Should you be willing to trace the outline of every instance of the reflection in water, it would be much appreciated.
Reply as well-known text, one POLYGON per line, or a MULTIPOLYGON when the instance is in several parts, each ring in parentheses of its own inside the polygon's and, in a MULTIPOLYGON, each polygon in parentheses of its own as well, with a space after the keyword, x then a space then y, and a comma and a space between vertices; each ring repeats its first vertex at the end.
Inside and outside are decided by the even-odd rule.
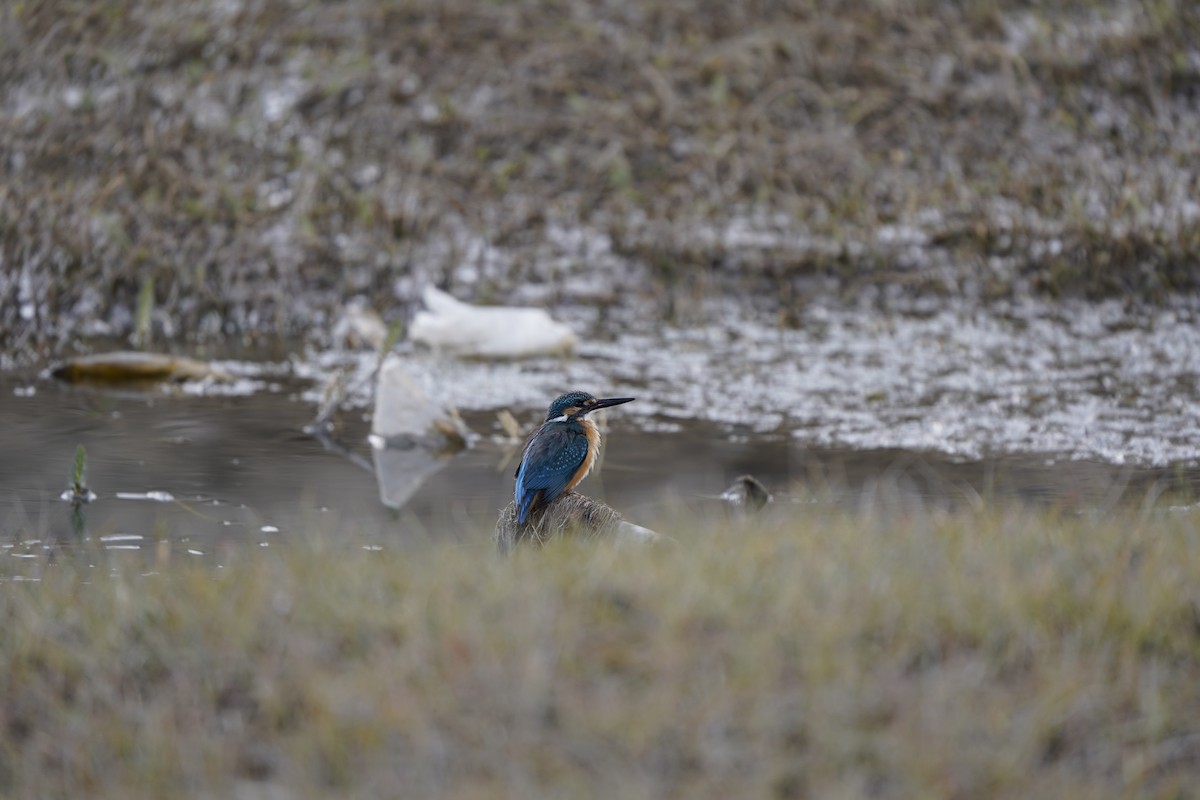
POLYGON ((413 444, 409 446, 372 447, 372 457, 379 490, 380 501, 387 507, 398 510, 407 506, 431 477, 449 465, 450 456, 440 457, 421 446, 413 444))

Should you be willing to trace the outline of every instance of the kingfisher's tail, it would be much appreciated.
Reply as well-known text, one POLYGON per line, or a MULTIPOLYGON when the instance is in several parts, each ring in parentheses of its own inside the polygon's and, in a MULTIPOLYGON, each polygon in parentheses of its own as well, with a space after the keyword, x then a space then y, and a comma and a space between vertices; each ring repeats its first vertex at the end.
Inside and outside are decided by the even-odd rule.
POLYGON ((527 493, 518 499, 517 504, 517 524, 525 524, 529 514, 542 494, 541 490, 527 493))

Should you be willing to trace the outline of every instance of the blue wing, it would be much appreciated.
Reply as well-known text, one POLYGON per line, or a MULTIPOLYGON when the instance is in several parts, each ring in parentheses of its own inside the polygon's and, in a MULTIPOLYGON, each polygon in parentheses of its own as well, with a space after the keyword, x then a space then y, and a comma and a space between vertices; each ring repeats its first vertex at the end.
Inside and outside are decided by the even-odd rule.
POLYGON ((523 453, 521 463, 517 471, 514 493, 518 524, 524 524, 530 512, 537 506, 546 505, 563 493, 584 462, 588 452, 587 437, 580 431, 555 426, 541 430, 530 440, 523 453))

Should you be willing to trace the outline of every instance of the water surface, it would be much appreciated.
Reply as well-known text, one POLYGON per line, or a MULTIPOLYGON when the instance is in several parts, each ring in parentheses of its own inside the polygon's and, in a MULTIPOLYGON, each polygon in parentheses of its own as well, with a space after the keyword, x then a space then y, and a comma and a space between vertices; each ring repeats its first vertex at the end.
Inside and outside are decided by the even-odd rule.
POLYGON ((1195 378, 1200 371, 1200 327, 1189 309, 1128 312, 1115 304, 1002 307, 991 311, 933 308, 900 314, 813 305, 792 325, 709 307, 706 325, 675 327, 572 318, 577 331, 601 327, 610 333, 585 337, 576 358, 493 363, 451 359, 405 345, 399 349, 407 370, 440 402, 457 407, 478 436, 473 447, 449 459, 401 510, 382 504, 368 444, 373 354, 354 351, 288 352, 282 343, 272 352, 224 364, 236 383, 124 392, 67 386, 43 375, 0 373, 0 540, 14 557, 84 537, 107 548, 222 560, 240 547, 273 547, 297 535, 328 534, 371 548, 437 539, 486 546, 486 533, 511 495, 515 441, 502 430, 495 412, 508 408, 526 430, 540 421, 549 398, 570 387, 639 398, 601 418, 609 429, 601 467, 582 487, 639 523, 651 525, 681 505, 724 513, 717 496, 737 474, 753 473, 776 495, 775 513, 804 513, 813 503, 923 510, 1011 499, 1072 509, 1104 509, 1117 502, 1140 502, 1169 490, 1186 505, 1200 487, 1200 409, 1195 378), (304 433, 331 377, 351 387, 330 446, 304 433), (88 450, 88 483, 99 497, 76 520, 59 496, 67 485, 77 444, 88 450))

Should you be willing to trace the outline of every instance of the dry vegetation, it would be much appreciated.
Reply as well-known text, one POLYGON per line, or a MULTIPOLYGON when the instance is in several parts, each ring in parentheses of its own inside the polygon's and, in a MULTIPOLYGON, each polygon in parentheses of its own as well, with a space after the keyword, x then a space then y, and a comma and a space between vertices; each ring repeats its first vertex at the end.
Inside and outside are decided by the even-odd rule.
MULTIPOLYGON (((152 287, 158 334, 201 338, 320 331, 349 295, 407 304, 428 279, 480 300, 513 298, 528 283, 548 283, 547 302, 620 303, 652 282, 696 292, 770 289, 773 303, 798 304, 806 292, 884 286, 985 298, 1033 291, 1157 297, 1200 285, 1200 4, 1162 0, 1099 2, 560 2, 21 0, 0 4, 0 359, 58 351, 79 337, 129 334, 143 287, 152 287), (602 285, 571 280, 601 270, 602 285)), ((233 549, 224 567, 176 561, 140 566, 83 542, 33 559, 0 558, 0 795, 7 797, 959 797, 1187 797, 1200 785, 1200 520, 1195 509, 1083 516, 1008 508, 956 513, 812 514, 720 531, 679 519, 661 526, 677 544, 637 550, 566 541, 499 559, 483 531, 476 546, 433 545, 373 553, 316 537, 269 550, 233 549)))
POLYGON ((280 549, 233 552, 221 570, 187 561, 162 564, 151 574, 103 552, 61 552, 53 562, 2 561, 3 569, 40 573, 41 583, 9 583, 0 594, 0 793, 7 797, 687 797, 1187 797, 1200 781, 1200 517, 1192 511, 1119 512, 1100 518, 995 508, 979 513, 858 516, 812 510, 797 520, 699 533, 683 519, 668 528, 680 544, 635 550, 566 541, 501 560, 486 543, 378 552, 317 540, 280 549))
POLYGON ((617 302, 648 275, 667 286, 683 275, 712 292, 770 287, 784 302, 825 285, 850 293, 877 284, 986 297, 1030 290, 1156 295, 1197 286, 1200 113, 1200 5, 1162 0, 1049 4, 984 0, 965 2, 610 2, 350 0, 341 3, 44 0, 3 4, 0 21, 0 346, 25 352, 60 348, 69 335, 128 334, 139 289, 154 277, 158 328, 169 337, 323 330, 328 312, 353 293, 408 303, 426 279, 479 299, 505 298, 530 281, 549 281, 553 299, 617 302), (607 275, 602 288, 564 280, 598 268, 607 275))

